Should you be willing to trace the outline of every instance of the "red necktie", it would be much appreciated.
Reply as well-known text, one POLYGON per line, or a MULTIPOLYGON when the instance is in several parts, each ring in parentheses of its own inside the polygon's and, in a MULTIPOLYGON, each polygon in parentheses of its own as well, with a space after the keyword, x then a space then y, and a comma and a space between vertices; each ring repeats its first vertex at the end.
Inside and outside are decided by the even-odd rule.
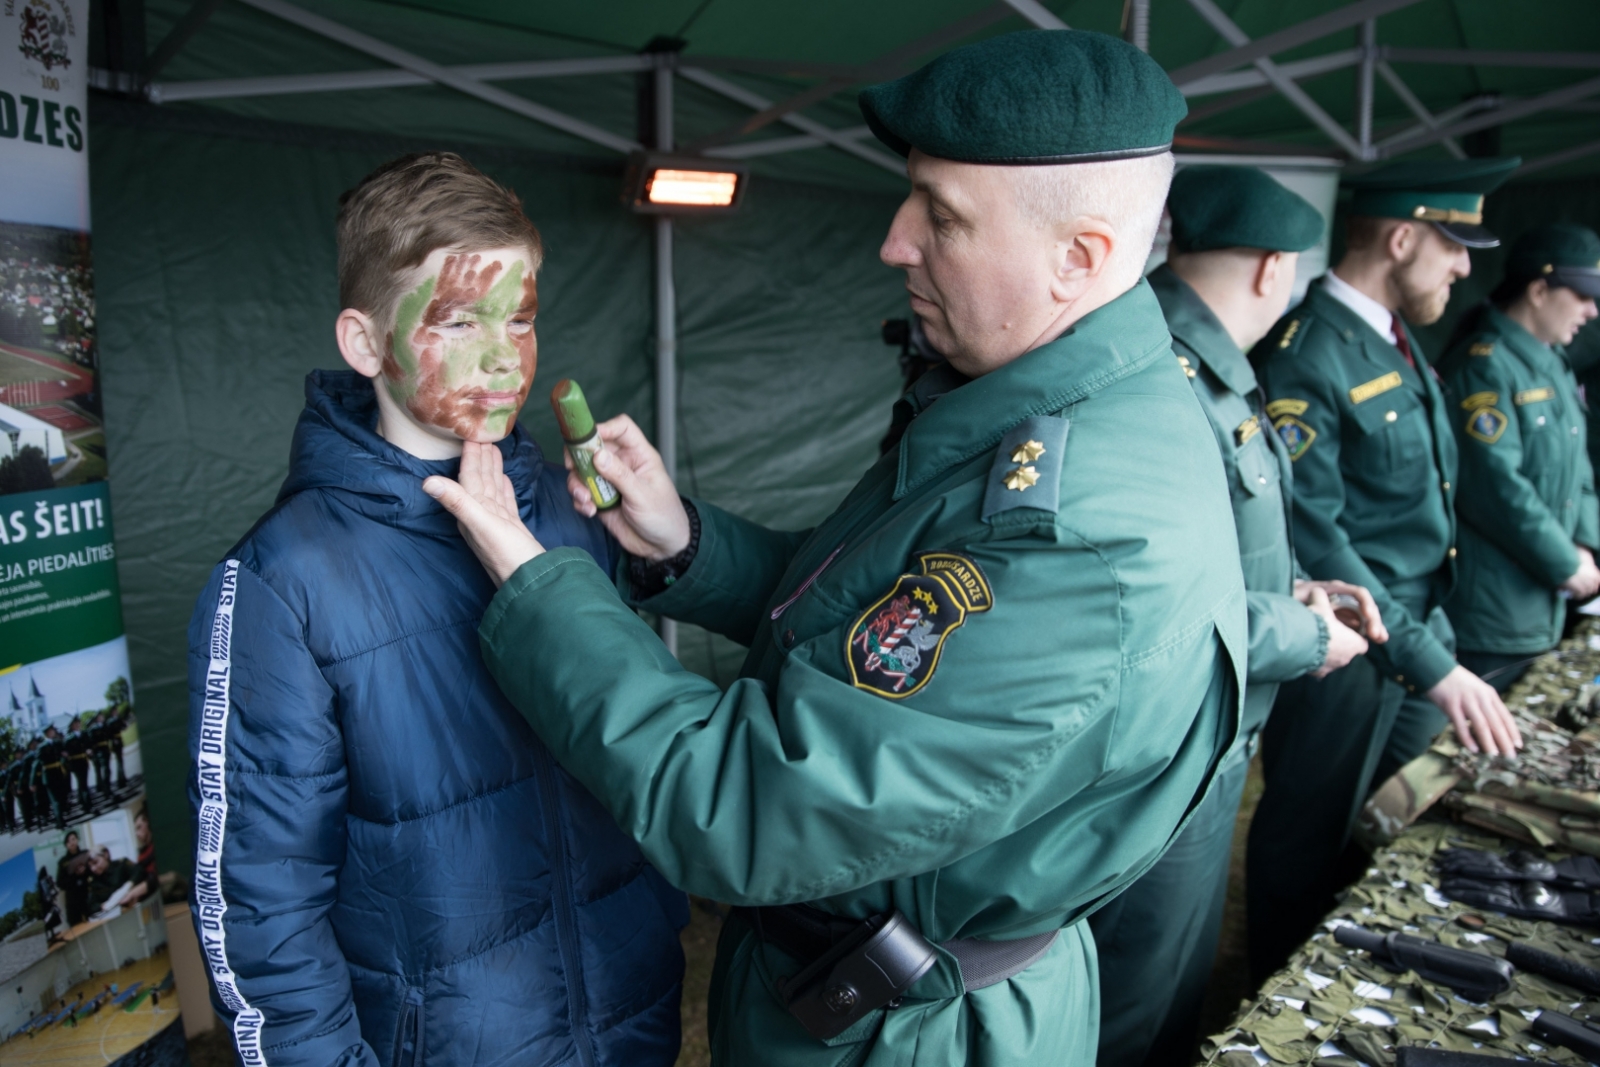
POLYGON ((1415 370, 1416 366, 1404 325, 1397 315, 1392 314, 1392 328, 1395 335, 1394 344, 1409 365, 1415 370))

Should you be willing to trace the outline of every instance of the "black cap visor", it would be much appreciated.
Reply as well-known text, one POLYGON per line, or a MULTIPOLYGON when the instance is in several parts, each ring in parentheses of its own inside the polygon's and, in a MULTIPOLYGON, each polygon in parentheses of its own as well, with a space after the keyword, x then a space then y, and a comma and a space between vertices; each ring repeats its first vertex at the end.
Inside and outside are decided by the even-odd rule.
POLYGON ((1600 300, 1600 269, 1575 267, 1557 267, 1544 277, 1551 285, 1567 287, 1588 298, 1600 300))
POLYGON ((1471 249, 1485 249, 1499 247, 1501 240, 1483 226, 1474 224, 1457 222, 1434 222, 1433 225, 1448 239, 1471 249))

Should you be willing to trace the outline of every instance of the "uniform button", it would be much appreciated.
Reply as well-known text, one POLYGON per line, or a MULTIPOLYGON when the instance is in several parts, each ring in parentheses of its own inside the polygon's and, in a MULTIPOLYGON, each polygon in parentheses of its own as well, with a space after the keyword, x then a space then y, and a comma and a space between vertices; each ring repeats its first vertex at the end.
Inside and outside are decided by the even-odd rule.
POLYGON ((1448 481, 1444 481, 1442 484, 1442 489, 1445 491, 1449 491, 1451 488, 1451 483, 1448 481))
POLYGON ((1263 485, 1267 483, 1267 479, 1265 475, 1258 475, 1258 483, 1263 485))
POLYGON ((1390 422, 1395 422, 1398 417, 1396 411, 1391 410, 1386 412, 1385 417, 1385 421, 1390 422))
POLYGON ((1448 551, 1448 557, 1452 559, 1456 558, 1457 554, 1457 550, 1453 545, 1448 551))
POLYGON ((781 640, 782 644, 785 649, 792 648, 796 641, 796 635, 794 629, 788 629, 783 632, 781 640))
POLYGON ((1536 420, 1536 425, 1541 426, 1545 425, 1546 421, 1546 417, 1541 415, 1536 420))
POLYGON ((1580 431, 1578 426, 1573 426, 1570 431, 1572 435, 1578 435, 1580 431))

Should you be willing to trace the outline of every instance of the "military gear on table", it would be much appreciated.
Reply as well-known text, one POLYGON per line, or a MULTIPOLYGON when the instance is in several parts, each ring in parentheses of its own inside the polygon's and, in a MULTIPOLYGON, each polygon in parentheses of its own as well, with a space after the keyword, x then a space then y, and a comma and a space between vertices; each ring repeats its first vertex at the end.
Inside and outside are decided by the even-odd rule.
POLYGON ((1347 214, 1431 222, 1449 239, 1470 248, 1493 248, 1500 240, 1482 226, 1484 196, 1506 181, 1521 163, 1520 157, 1502 158, 1436 161, 1410 161, 1390 164, 1348 179, 1343 184, 1353 191, 1347 214))
POLYGON ((1062 930, 1045 956, 1006 982, 968 993, 958 955, 946 950, 894 1009, 878 1010, 824 1046, 787 1012, 777 985, 808 963, 760 940, 737 911, 722 933, 709 1010, 714 1063, 1087 1065, 1094 1060, 1097 1007, 1093 944, 1082 918, 1146 871, 1172 840, 1235 736, 1245 643, 1244 597, 1221 463, 1148 286, 1142 283, 1054 340, 973 381, 944 366, 931 369, 901 401, 916 413, 899 445, 871 469, 830 518, 810 532, 771 532, 698 500, 701 546, 684 576, 640 607, 722 632, 752 649, 739 678, 726 691, 680 668, 594 565, 577 553, 553 550, 522 566, 498 592, 479 628, 485 657, 501 686, 568 770, 601 800, 675 886, 744 906, 800 902, 855 920, 899 910, 930 943, 972 937, 1006 942, 1062 930), (998 505, 986 505, 992 485, 1010 483, 998 505))
POLYGON ((1600 521, 1587 445, 1584 406, 1564 356, 1491 305, 1477 309, 1478 323, 1439 361, 1460 457, 1456 510, 1459 520, 1458 582, 1446 606, 1462 649, 1507 654, 1539 654, 1560 640, 1567 605, 1556 588, 1579 570, 1576 544, 1600 546, 1600 521))
MULTIPOLYGON (((1440 605, 1453 580, 1456 449, 1445 401, 1425 363, 1415 365, 1319 280, 1251 353, 1269 399, 1267 410, 1294 463, 1294 537, 1298 562, 1313 578, 1345 580, 1370 589, 1390 639, 1323 680, 1302 679, 1284 687, 1263 737, 1265 791, 1251 826, 1248 867, 1252 970, 1259 976, 1271 971, 1330 906, 1340 878, 1339 859, 1368 790, 1425 750, 1446 721, 1424 694, 1455 667, 1453 633, 1440 605)), ((1398 327, 1414 352, 1421 349, 1398 327)))
POLYGON ((1266 420, 1264 402, 1249 362, 1201 297, 1167 265, 1148 277, 1173 335, 1173 349, 1207 416, 1227 476, 1246 590, 1249 641, 1248 678, 1239 742, 1190 826, 1154 868, 1090 921, 1099 951, 1102 993, 1100 1063, 1129 1065, 1181 1062, 1192 1048, 1221 922, 1236 811, 1253 740, 1265 723, 1280 683, 1321 667, 1329 641, 1325 623, 1291 595, 1296 571, 1289 535, 1291 463, 1266 420))
POLYGON ((1565 286, 1590 299, 1600 298, 1600 238, 1592 229, 1572 224, 1549 224, 1529 229, 1513 244, 1507 256, 1505 278, 1512 283, 1525 283, 1542 278, 1554 286, 1565 286))
POLYGON ((1247 166, 1185 166, 1174 176, 1167 203, 1172 229, 1172 249, 1180 253, 1233 248, 1242 248, 1301 253, 1319 243, 1327 223, 1314 206, 1260 169, 1247 166))
POLYGON ((1544 951, 1524 942, 1514 941, 1507 945, 1507 959, 1518 968, 1545 976, 1589 994, 1600 994, 1600 969, 1591 967, 1565 956, 1544 951))
POLYGON ((860 109, 875 136, 904 157, 914 148, 930 156, 963 162, 1007 165, 1064 164, 1149 156, 1170 150, 1175 126, 1187 113, 1187 105, 1161 66, 1134 46, 1105 34, 1071 30, 1022 30, 949 51, 908 76, 866 88, 859 96, 860 109))
POLYGON ((1413 971, 1420 977, 1447 986, 1468 999, 1481 1002, 1509 988, 1514 972, 1514 967, 1505 960, 1398 932, 1374 933, 1351 923, 1335 927, 1335 939, 1339 944, 1366 951, 1381 966, 1396 973, 1413 971))
POLYGON ((1600 1025, 1591 1020, 1580 1020, 1559 1012, 1546 1010, 1540 1013, 1533 1023, 1533 1032, 1546 1040, 1576 1052, 1592 1063, 1600 1058, 1600 1025))
POLYGON ((1600 861, 1591 856, 1576 856, 1553 862, 1540 854, 1521 849, 1515 849, 1506 854, 1466 849, 1450 849, 1438 854, 1436 865, 1443 876, 1452 877, 1546 882, 1564 888, 1600 890, 1600 861))
POLYGON ((1540 881, 1493 880, 1456 875, 1443 878, 1440 888, 1443 895, 1453 900, 1527 919, 1593 925, 1600 916, 1600 908, 1590 892, 1581 890, 1567 891, 1553 888, 1540 881))

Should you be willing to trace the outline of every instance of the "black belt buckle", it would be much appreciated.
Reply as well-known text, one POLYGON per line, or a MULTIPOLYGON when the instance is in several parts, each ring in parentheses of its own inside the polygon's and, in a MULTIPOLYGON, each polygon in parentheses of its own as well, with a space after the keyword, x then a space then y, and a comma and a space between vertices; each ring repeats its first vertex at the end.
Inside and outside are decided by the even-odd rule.
POLYGON ((813 1037, 826 1041, 838 1035, 872 1012, 893 1002, 937 963, 937 951, 897 909, 889 915, 864 920, 859 930, 794 976, 778 983, 787 1009, 813 1037))

